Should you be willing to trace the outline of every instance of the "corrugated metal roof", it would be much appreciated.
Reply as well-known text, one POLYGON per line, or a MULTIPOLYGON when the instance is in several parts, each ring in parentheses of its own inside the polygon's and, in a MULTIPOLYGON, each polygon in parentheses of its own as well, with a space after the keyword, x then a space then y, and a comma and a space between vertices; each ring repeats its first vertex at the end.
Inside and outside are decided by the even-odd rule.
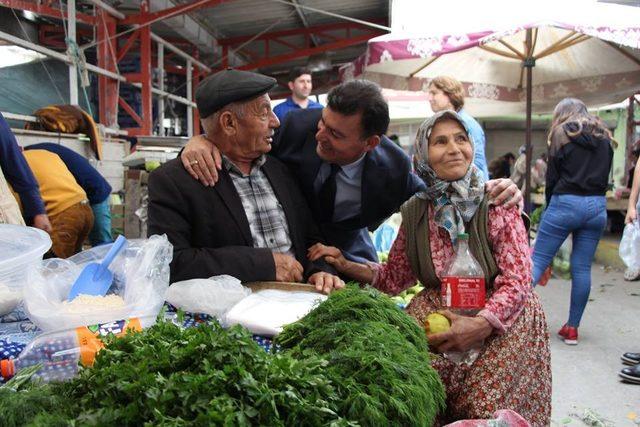
MULTIPOLYGON (((316 11, 301 8, 302 18, 291 1, 287 4, 281 0, 237 0, 228 1, 213 7, 189 13, 189 17, 215 38, 219 40, 245 36, 252 37, 260 34, 286 30, 304 29, 303 18, 309 26, 345 23, 350 21, 316 11)), ((365 21, 373 20, 379 24, 387 25, 389 11, 388 0, 295 0, 300 6, 312 8, 365 21)), ((265 41, 254 41, 243 46, 237 53, 240 60, 233 63, 236 67, 266 56, 265 41)), ((334 65, 353 60, 364 51, 364 41, 358 46, 351 46, 328 51, 327 54, 334 65)), ((305 35, 282 37, 283 43, 273 42, 269 44, 269 56, 281 55, 293 52, 288 44, 304 48, 305 35)), ((163 37, 189 37, 193 32, 182 31, 175 23, 180 23, 182 18, 174 18, 172 22, 160 22, 153 25, 153 30, 163 37)), ((312 37, 313 46, 320 46, 345 38, 345 30, 330 30, 312 37)), ((292 59, 281 63, 261 67, 259 71, 273 73, 283 72, 293 66, 307 64, 308 57, 292 59)), ((201 49, 201 57, 203 61, 211 64, 220 63, 220 51, 212 46, 211 49, 201 49)), ((351 32, 351 37, 362 35, 365 31, 354 28, 351 32)), ((176 4, 191 2, 193 0, 171 0, 176 4)), ((239 46, 230 46, 233 51, 239 46)), ((120 7, 126 7, 122 2, 120 7)))

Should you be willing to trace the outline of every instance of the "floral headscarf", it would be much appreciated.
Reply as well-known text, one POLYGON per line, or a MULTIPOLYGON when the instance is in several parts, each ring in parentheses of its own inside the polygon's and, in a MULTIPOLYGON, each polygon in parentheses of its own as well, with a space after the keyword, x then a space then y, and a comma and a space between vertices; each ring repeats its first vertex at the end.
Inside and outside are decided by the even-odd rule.
POLYGON ((473 163, 473 154, 475 150, 473 140, 469 137, 472 149, 472 161, 464 177, 456 181, 447 181, 438 177, 433 169, 429 166, 428 157, 428 140, 432 130, 436 123, 445 119, 451 119, 457 121, 469 135, 469 131, 461 117, 453 110, 445 110, 436 113, 422 123, 418 131, 415 142, 414 167, 416 172, 425 183, 427 187, 426 191, 419 192, 417 196, 431 202, 435 210, 435 220, 437 224, 448 232, 452 242, 456 241, 458 234, 465 232, 465 222, 469 222, 473 217, 484 197, 484 180, 480 171, 473 163))

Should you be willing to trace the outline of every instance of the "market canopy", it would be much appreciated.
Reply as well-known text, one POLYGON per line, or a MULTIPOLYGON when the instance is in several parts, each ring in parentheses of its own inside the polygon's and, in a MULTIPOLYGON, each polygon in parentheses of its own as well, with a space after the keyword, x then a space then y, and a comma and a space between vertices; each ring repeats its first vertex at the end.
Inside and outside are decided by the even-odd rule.
POLYGON ((369 40, 365 55, 342 68, 342 79, 363 78, 375 81, 385 88, 416 91, 425 90, 431 78, 440 75, 450 75, 463 82, 467 93, 466 104, 471 114, 481 117, 498 115, 521 114, 525 112, 526 87, 525 64, 533 66, 532 104, 535 113, 550 112, 558 101, 567 96, 579 97, 591 108, 617 102, 640 90, 640 8, 583 1, 566 1, 510 2, 494 1, 453 4, 449 1, 439 4, 394 0, 392 33, 369 40), (527 32, 531 40, 527 44, 527 32))

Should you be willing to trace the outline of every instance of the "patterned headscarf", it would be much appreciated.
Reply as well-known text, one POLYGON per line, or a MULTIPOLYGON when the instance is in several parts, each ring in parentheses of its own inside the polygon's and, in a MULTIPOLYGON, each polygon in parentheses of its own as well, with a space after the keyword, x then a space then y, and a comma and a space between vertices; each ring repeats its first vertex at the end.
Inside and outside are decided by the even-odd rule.
POLYGON ((435 220, 437 224, 448 232, 452 242, 456 241, 458 233, 463 233, 465 229, 465 223, 471 220, 484 197, 484 180, 480 171, 473 163, 473 154, 475 150, 473 140, 469 137, 472 149, 471 164, 464 177, 456 181, 447 181, 438 177, 433 169, 429 166, 428 151, 428 140, 432 130, 436 123, 445 119, 451 119, 457 121, 469 136, 469 132, 461 117, 453 110, 443 110, 426 119, 421 125, 418 131, 415 142, 414 167, 416 172, 425 183, 427 187, 426 191, 419 192, 417 196, 431 202, 435 210, 435 220))

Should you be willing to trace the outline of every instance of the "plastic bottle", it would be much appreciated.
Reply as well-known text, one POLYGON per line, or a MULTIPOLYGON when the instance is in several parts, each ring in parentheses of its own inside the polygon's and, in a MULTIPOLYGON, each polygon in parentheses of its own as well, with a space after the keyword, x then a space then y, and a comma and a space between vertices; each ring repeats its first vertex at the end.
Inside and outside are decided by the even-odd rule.
MULTIPOLYGON (((457 236, 455 257, 448 267, 442 279, 441 290, 442 304, 450 311, 460 315, 469 316, 475 316, 485 305, 486 297, 484 271, 469 249, 469 235, 463 232, 457 236)), ((479 349, 474 348, 464 352, 448 352, 443 355, 456 363, 462 363, 473 364, 479 353, 479 349)))
POLYGON ((76 376, 79 370, 79 364, 89 367, 93 364, 97 351, 104 347, 101 337, 111 334, 121 336, 131 330, 138 331, 154 324, 157 316, 145 316, 80 327, 72 329, 48 332, 38 336, 27 345, 17 358, 0 360, 0 372, 5 379, 9 379, 22 369, 41 363, 43 365, 33 377, 45 382, 67 380, 76 376))

